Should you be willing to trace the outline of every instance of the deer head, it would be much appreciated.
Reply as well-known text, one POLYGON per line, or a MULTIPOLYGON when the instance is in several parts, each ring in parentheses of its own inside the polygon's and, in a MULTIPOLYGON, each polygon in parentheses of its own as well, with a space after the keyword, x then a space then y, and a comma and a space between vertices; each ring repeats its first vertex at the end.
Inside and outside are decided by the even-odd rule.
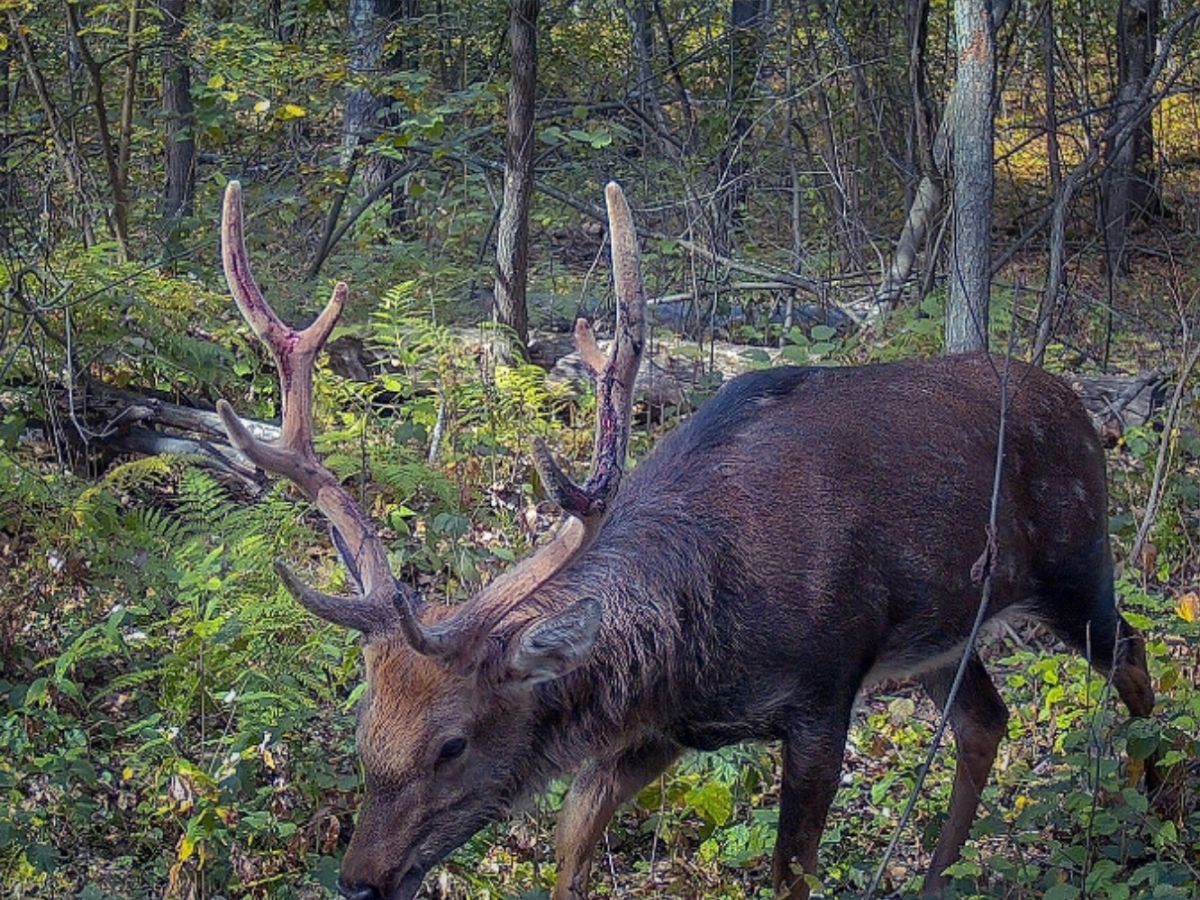
POLYGON ((232 443, 261 469, 291 480, 329 521, 332 539, 357 589, 352 597, 331 596, 311 588, 280 561, 275 569, 289 592, 316 616, 363 633, 367 688, 361 705, 357 741, 367 787, 356 829, 342 867, 342 893, 349 897, 406 900, 415 894, 425 873, 530 789, 541 763, 534 743, 539 713, 535 685, 561 677, 586 662, 601 630, 603 614, 599 601, 581 596, 565 604, 537 604, 536 591, 586 550, 595 537, 624 470, 635 379, 644 342, 644 298, 635 232, 626 200, 616 183, 606 188, 617 304, 616 338, 609 355, 602 354, 586 321, 575 326, 576 344, 597 388, 597 425, 591 475, 581 487, 566 476, 540 441, 532 452, 543 485, 567 516, 543 547, 458 607, 426 608, 413 589, 393 576, 384 544, 352 496, 315 453, 312 442, 312 369, 348 298, 346 284, 337 284, 325 309, 307 329, 295 330, 283 323, 265 301, 249 269, 245 248, 240 185, 231 181, 224 196, 222 250, 226 278, 241 313, 275 360, 282 392, 282 434, 277 443, 267 444, 252 436, 227 402, 217 406, 232 443))

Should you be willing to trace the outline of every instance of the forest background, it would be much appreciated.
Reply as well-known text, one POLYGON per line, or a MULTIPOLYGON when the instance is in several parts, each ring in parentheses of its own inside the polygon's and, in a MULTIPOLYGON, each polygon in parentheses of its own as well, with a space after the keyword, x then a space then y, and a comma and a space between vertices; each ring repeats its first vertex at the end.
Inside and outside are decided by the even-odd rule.
MULTIPOLYGON (((1109 445, 1112 525, 1125 615, 1146 632, 1161 712, 1155 722, 1125 723, 1108 685, 1034 626, 1009 626, 983 648, 1014 714, 955 886, 961 895, 1064 898, 1193 897, 1200 888, 1200 417, 1195 371, 1200 345, 1200 9, 1177 0, 906 0, 471 2, 444 0, 0 0, 0 895, 7 897, 329 897, 361 784, 351 740, 360 661, 355 637, 312 620, 276 584, 272 559, 301 560, 319 582, 341 583, 318 520, 289 487, 267 481, 226 445, 211 409, 220 396, 264 424, 279 414, 274 372, 230 303, 216 259, 220 192, 235 177, 246 187, 250 252, 271 303, 291 322, 313 317, 336 278, 351 283, 351 306, 317 382, 320 447, 380 521, 398 567, 430 597, 465 597, 531 546, 556 515, 534 487, 528 450, 539 436, 582 467, 589 447, 591 402, 564 334, 576 315, 610 316, 600 189, 612 177, 625 185, 640 229, 655 325, 633 449, 639 455, 737 370, 783 363, 854 364, 990 346, 1068 374, 1085 394, 1109 445), (1134 787, 1139 761, 1158 750, 1172 769, 1174 803, 1154 808, 1134 787)), ((600 896, 764 897, 776 811, 776 748, 753 744, 688 758, 614 820, 593 882, 600 896)), ((932 736, 937 712, 904 684, 890 684, 862 705, 822 854, 827 895, 859 895, 880 868, 885 892, 913 894, 948 795, 953 746, 942 749, 892 857, 884 855, 932 736)), ((429 897, 546 897, 558 787, 517 820, 483 832, 433 877, 429 897)))

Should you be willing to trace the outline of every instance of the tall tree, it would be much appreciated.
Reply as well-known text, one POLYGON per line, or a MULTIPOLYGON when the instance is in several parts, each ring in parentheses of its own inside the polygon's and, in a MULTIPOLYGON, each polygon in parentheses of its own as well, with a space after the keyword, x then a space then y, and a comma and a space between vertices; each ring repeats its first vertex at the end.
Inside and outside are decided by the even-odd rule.
POLYGON ((126 74, 119 115, 117 137, 113 138, 110 127, 102 64, 95 56, 85 36, 82 12, 78 3, 65 0, 70 47, 77 53, 87 73, 92 94, 92 103, 112 201, 109 222, 117 247, 118 261, 130 259, 129 240, 129 164, 136 83, 136 74, 140 49, 138 37, 141 0, 131 0, 128 8, 125 52, 126 74))
POLYGON ((170 229, 182 218, 191 216, 195 182, 195 118, 191 92, 191 75, 189 55, 182 39, 187 0, 160 0, 159 6, 162 19, 162 106, 165 125, 164 133, 166 169, 163 216, 170 229))
POLYGON ((994 128, 995 38, 990 0, 955 0, 954 12, 957 65, 953 98, 952 145, 953 186, 953 226, 946 317, 945 350, 950 353, 987 350, 990 299, 992 206, 994 186, 994 128))
MULTIPOLYGON (((957 89, 951 93, 936 131, 930 136, 930 103, 927 91, 925 62, 929 8, 928 0, 912 0, 907 11, 909 47, 909 65, 914 137, 921 176, 911 197, 909 208, 891 263, 880 286, 871 299, 882 309, 890 309, 897 304, 905 284, 913 272, 918 255, 942 207, 950 159, 951 134, 956 122, 957 89)), ((989 4, 993 38, 1003 24, 1011 7, 1011 0, 992 0, 989 4)), ((934 260, 927 260, 927 268, 934 266, 934 260)))
POLYGON ((747 150, 744 144, 753 119, 753 103, 758 75, 763 32, 768 21, 765 0, 731 0, 726 99, 728 122, 727 138, 719 151, 716 196, 715 248, 720 255, 729 255, 734 245, 734 232, 743 207, 747 190, 747 150))
MULTIPOLYGON (((1116 136, 1102 183, 1103 220, 1107 268, 1112 275, 1124 271, 1128 225, 1140 216, 1157 213, 1160 205, 1153 178, 1154 159, 1152 107, 1146 107, 1142 113, 1133 117, 1116 136)), ((1158 0, 1120 0, 1117 11, 1117 79, 1112 107, 1112 121, 1116 122, 1128 116, 1153 64, 1160 14, 1158 0)))
POLYGON ((509 35, 511 50, 511 84, 508 98, 506 151, 503 199, 498 222, 494 296, 496 321, 510 330, 513 340, 499 342, 502 361, 510 362, 517 357, 524 357, 528 340, 527 290, 529 211, 533 182, 534 133, 533 129, 537 72, 536 28, 540 0, 515 0, 511 4, 509 35))
MULTIPOLYGON (((361 174, 363 191, 367 194, 385 184, 399 170, 397 161, 387 156, 366 151, 390 119, 384 112, 388 76, 416 62, 417 49, 408 45, 407 34, 395 34, 397 25, 418 18, 420 13, 418 0, 349 0, 349 15, 350 69, 355 85, 347 96, 343 126, 343 147, 347 162, 360 154, 357 168, 361 174)), ((392 224, 399 225, 405 219, 404 196, 398 185, 393 183, 391 192, 392 224)))

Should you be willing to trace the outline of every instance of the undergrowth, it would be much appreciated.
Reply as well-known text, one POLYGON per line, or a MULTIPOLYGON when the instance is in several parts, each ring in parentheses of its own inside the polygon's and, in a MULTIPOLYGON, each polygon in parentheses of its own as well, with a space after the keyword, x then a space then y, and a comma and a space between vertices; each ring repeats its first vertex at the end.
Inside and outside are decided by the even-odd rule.
MULTIPOLYGON (((251 490, 184 458, 117 459, 95 480, 32 458, 10 441, 0 460, 0 588, 7 599, 0 634, 0 883, 11 897, 331 896, 361 783, 353 752, 353 708, 359 688, 359 648, 353 636, 313 620, 282 591, 270 565, 282 556, 335 590, 345 582, 315 514, 284 484, 251 490)), ((1200 817, 1195 792, 1200 763, 1200 626, 1183 598, 1196 577, 1200 473, 1182 443, 1152 538, 1157 555, 1151 567, 1127 564, 1119 587, 1127 617, 1146 633, 1160 711, 1154 722, 1128 722, 1105 681, 1033 629, 990 640, 983 651, 1014 715, 970 842, 954 871, 954 895, 1066 898, 1194 897, 1199 883, 1200 817), (1155 808, 1135 786, 1141 762, 1157 750, 1172 774, 1174 802, 1155 808)), ((478 357, 420 301, 421 286, 410 281, 389 292, 367 323, 349 329, 387 361, 387 373, 367 383, 349 382, 323 370, 318 379, 319 448, 380 524, 398 572, 428 593, 460 599, 525 551, 550 512, 535 505, 527 448, 540 435, 582 467, 590 446, 590 411, 531 367, 482 373, 478 357)), ((594 889, 599 896, 764 897, 777 814, 777 748, 752 744, 689 757, 618 815, 600 851, 594 889)), ((851 736, 843 782, 823 840, 821 880, 826 896, 856 895, 866 887, 909 795, 932 734, 935 712, 920 695, 901 684, 865 701, 851 736)), ((553 878, 550 830, 560 784, 523 817, 477 836, 446 866, 437 890, 452 897, 545 897, 553 878)), ((941 312, 934 298, 889 324, 888 340, 869 347, 822 327, 785 335, 784 360, 821 364, 934 352, 941 312)), ((913 819, 884 875, 886 891, 914 894, 946 806, 955 752, 949 741, 924 787, 913 819)), ((1128 433, 1112 454, 1113 527, 1119 547, 1131 544, 1160 440, 1186 441, 1148 428, 1128 433)), ((243 358, 238 370, 242 411, 261 418, 277 412, 268 370, 243 358)), ((643 453, 652 435, 634 440, 643 453)))

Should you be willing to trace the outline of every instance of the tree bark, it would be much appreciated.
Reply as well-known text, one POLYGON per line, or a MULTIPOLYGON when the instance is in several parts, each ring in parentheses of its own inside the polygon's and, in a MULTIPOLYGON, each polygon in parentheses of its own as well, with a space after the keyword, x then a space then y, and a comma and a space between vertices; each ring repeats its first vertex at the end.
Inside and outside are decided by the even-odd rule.
POLYGON ((189 55, 182 39, 187 0, 160 0, 163 38, 162 55, 162 106, 165 123, 164 141, 166 178, 162 214, 168 232, 174 232, 180 219, 192 216, 195 182, 195 164, 196 154, 194 109, 191 94, 191 76, 189 55))
POLYGON ((949 103, 937 132, 932 128, 933 114, 929 100, 926 75, 926 49, 928 32, 929 0, 914 0, 908 6, 907 21, 909 45, 909 82, 915 143, 914 154, 919 164, 920 178, 911 199, 908 213, 894 252, 892 262, 874 298, 880 308, 889 309, 895 306, 905 285, 914 268, 930 224, 940 211, 944 192, 943 180, 948 146, 947 123, 953 112, 949 103))
MULTIPOLYGON (((923 170, 894 253, 892 262, 879 288, 869 300, 880 310, 891 309, 897 304, 904 286, 911 275, 921 247, 924 243, 931 224, 941 209, 944 195, 944 181, 949 160, 950 132, 956 120, 956 93, 952 93, 946 104, 941 121, 931 141, 921 138, 922 132, 918 126, 919 155, 923 170)), ((928 5, 920 4, 910 21, 910 70, 914 79, 912 83, 914 115, 928 116, 928 99, 924 94, 923 70, 927 27, 928 5)), ((991 0, 989 5, 993 40, 1006 18, 1011 7, 1011 0, 991 0)), ((934 265, 931 259, 926 265, 934 265)))
MULTIPOLYGON (((0 174, 0 208, 15 214, 17 207, 17 191, 18 185, 15 174, 8 163, 8 157, 13 140, 10 131, 11 123, 13 93, 10 88, 10 79, 12 75, 12 60, 11 46, 5 46, 0 52, 0 163, 3 163, 3 170, 0 174)), ((0 242, 7 243, 11 242, 11 215, 0 216, 0 242)))
POLYGON ((649 17, 648 0, 634 0, 630 14, 631 24, 634 36, 635 54, 637 62, 636 85, 635 95, 645 116, 654 123, 655 141, 667 154, 674 154, 675 148, 670 139, 671 130, 661 103, 659 93, 659 79, 653 65, 654 49, 654 36, 649 17))
POLYGON ((524 359, 528 340, 528 317, 526 299, 528 260, 529 209, 533 185, 534 134, 533 130, 537 73, 536 27, 540 0, 514 0, 511 5, 510 30, 512 80, 508 101, 506 154, 503 197, 497 230, 496 270, 494 291, 497 323, 509 329, 511 340, 499 344, 510 348, 502 362, 510 363, 517 358, 524 359))
POLYGON ((762 31, 766 21, 764 0, 732 0, 728 54, 727 113, 729 122, 726 140, 718 156, 717 184, 715 194, 716 211, 714 233, 716 250, 720 254, 729 256, 736 244, 734 235, 744 204, 747 191, 747 175, 746 154, 743 145, 753 119, 753 103, 758 71, 762 31))
POLYGON ((995 38, 989 0, 956 0, 954 10, 958 69, 955 77, 952 153, 953 179, 953 229, 949 271, 950 283, 946 307, 945 351, 951 353, 987 350, 990 297, 991 224, 994 183, 994 118, 995 38))
MULTIPOLYGON (((1126 135, 1120 135, 1114 143, 1116 150, 1109 159, 1102 185, 1102 206, 1107 270, 1112 275, 1124 274, 1127 267, 1126 250, 1128 226, 1141 217, 1157 214, 1161 206, 1154 184, 1153 134, 1151 108, 1125 125, 1126 135)), ((1114 94, 1112 120, 1116 122, 1127 115, 1152 65, 1160 17, 1158 0, 1120 0, 1117 13, 1117 83, 1114 94)))
POLYGON ((1064 182, 1059 144, 1056 99, 1057 76, 1056 47, 1053 13, 1053 0, 1046 0, 1043 11, 1043 64, 1046 95, 1045 127, 1047 139, 1047 152, 1052 198, 1051 230, 1049 250, 1050 259, 1045 290, 1039 302, 1033 360, 1038 366, 1043 363, 1052 328, 1051 311, 1057 309, 1057 298, 1063 286, 1064 269, 1066 216, 1069 206, 1065 192, 1069 186, 1073 192, 1076 181, 1064 182))
MULTIPOLYGON (((388 75, 403 68, 412 52, 401 41, 394 53, 387 53, 389 34, 399 22, 419 16, 418 0, 349 0, 348 19, 348 37, 350 44, 350 73, 360 85, 348 93, 343 124, 343 149, 346 166, 356 154, 362 154, 359 169, 364 191, 369 193, 388 180, 397 167, 396 161, 384 155, 364 152, 388 122, 379 116, 384 105, 383 92, 372 87, 382 83, 388 75)), ((399 226, 405 218, 405 197, 399 185, 393 181, 391 225, 399 226)))

